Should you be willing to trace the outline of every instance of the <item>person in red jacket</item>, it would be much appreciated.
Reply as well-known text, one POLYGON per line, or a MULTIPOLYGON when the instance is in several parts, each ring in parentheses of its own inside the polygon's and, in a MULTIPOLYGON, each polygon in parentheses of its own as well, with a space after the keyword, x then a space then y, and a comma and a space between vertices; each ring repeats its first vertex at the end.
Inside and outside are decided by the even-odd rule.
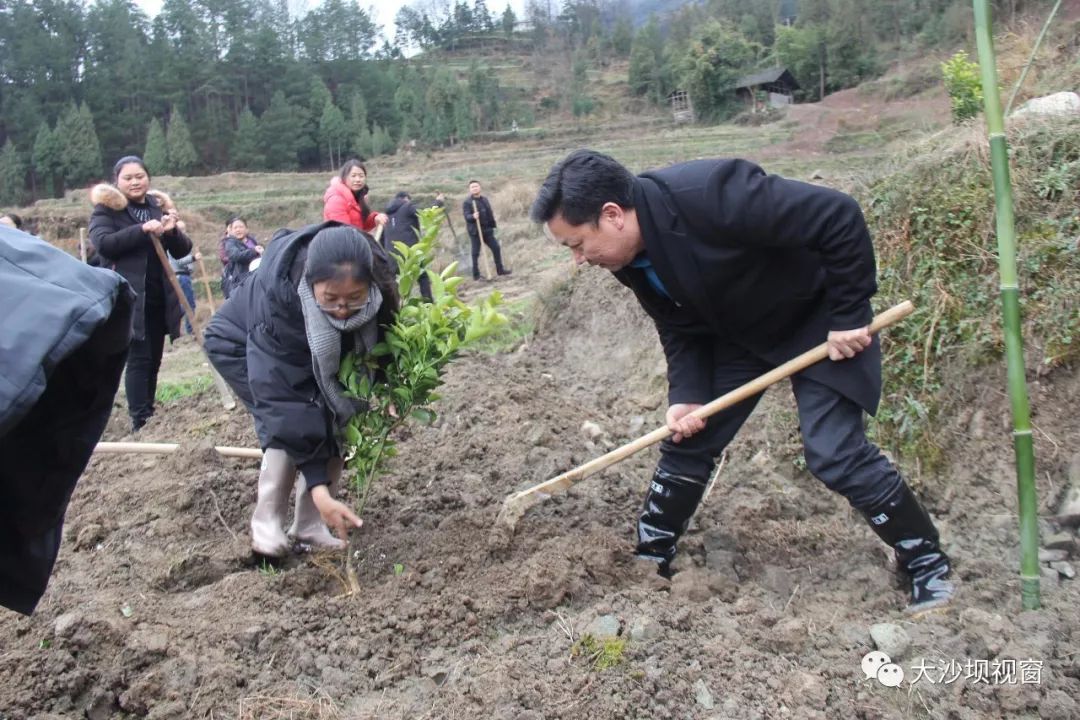
POLYGON ((351 225, 369 233, 373 232, 377 226, 386 225, 387 215, 372 211, 365 198, 369 191, 366 180, 367 174, 365 166, 358 160, 352 159, 345 163, 338 176, 334 177, 324 194, 324 220, 335 221, 351 225))

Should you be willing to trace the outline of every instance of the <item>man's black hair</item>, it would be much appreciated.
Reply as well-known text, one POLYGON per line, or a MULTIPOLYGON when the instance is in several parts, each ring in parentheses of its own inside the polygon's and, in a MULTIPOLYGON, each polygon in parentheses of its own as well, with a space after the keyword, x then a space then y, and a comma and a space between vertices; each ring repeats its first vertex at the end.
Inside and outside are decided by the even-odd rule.
POLYGON ((23 222, 22 218, 18 215, 14 213, 8 213, 0 213, 0 217, 5 217, 9 218, 14 225, 16 229, 23 230, 23 222))
POLYGON ((597 224, 604 204, 611 201, 626 209, 633 208, 633 190, 636 176, 610 156, 589 149, 578 149, 554 166, 543 183, 530 209, 530 218, 537 223, 546 223, 558 214, 570 225, 597 224))

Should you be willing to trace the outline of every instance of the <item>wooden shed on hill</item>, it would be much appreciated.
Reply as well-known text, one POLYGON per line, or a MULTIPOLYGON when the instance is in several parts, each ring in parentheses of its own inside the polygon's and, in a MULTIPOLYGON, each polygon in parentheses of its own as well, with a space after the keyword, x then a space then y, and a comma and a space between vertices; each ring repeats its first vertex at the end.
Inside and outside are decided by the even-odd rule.
POLYGON ((689 94, 684 90, 674 90, 667 98, 671 106, 673 114, 673 118, 677 123, 686 122, 692 122, 694 119, 693 107, 690 101, 689 94))
POLYGON ((801 87, 787 68, 781 67, 776 67, 740 78, 736 84, 735 90, 738 97, 752 106, 755 111, 758 109, 759 93, 766 93, 765 100, 771 107, 780 107, 793 103, 793 92, 801 87))

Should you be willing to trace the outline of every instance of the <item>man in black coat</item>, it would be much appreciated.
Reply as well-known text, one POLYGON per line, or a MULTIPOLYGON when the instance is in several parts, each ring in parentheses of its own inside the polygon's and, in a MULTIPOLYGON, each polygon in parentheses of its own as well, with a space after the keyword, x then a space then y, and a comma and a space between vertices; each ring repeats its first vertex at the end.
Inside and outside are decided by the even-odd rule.
POLYGON ((478 181, 472 180, 468 183, 469 195, 463 203, 463 213, 467 231, 471 241, 472 272, 474 280, 480 280, 479 259, 481 248, 481 240, 491 250, 498 275, 508 275, 512 273, 503 266, 500 246, 495 236, 496 221, 490 202, 482 194, 482 187, 478 181))
POLYGON ((665 442, 638 521, 638 555, 659 562, 661 574, 669 574, 677 543, 701 499, 715 461, 753 409, 760 394, 703 421, 688 414, 705 404, 827 340, 830 358, 792 377, 808 469, 831 489, 845 496, 896 554, 899 566, 912 580, 911 611, 946 604, 953 594, 949 566, 933 523, 895 467, 864 435, 863 412, 875 413, 881 393, 880 347, 868 328, 872 315, 870 300, 877 290, 873 245, 860 208, 851 197, 834 190, 765 174, 758 166, 743 160, 697 160, 636 176, 607 155, 580 149, 553 167, 531 209, 531 218, 571 251, 576 262, 602 267, 631 289, 656 324, 668 364, 669 405, 665 421, 674 434, 665 442))
MULTIPOLYGON (((392 259, 394 250, 393 243, 399 241, 411 246, 418 242, 420 235, 420 221, 416 206, 407 192, 402 191, 397 193, 386 209, 387 221, 382 239, 385 251, 392 259)), ((420 274, 418 283, 421 294, 428 302, 432 302, 431 283, 426 271, 420 274)))
POLYGON ((89 266, 35 237, 0 226, 0 305, 14 310, 5 316, 0 334, 0 605, 30 615, 44 592, 60 546, 63 521, 70 496, 107 424, 129 346, 134 296, 127 282, 114 272, 89 266))

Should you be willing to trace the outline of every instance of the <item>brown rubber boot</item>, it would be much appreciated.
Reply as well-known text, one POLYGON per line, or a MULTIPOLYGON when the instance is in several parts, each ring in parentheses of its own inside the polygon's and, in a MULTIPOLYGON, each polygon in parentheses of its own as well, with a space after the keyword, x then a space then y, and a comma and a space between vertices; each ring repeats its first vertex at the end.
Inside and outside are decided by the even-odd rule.
POLYGON ((287 514, 288 499, 296 473, 295 467, 284 450, 269 448, 264 451, 258 485, 257 501, 251 522, 252 548, 255 553, 270 557, 279 558, 287 555, 291 546, 283 529, 287 514))
MULTIPOLYGON (((288 534, 299 542, 309 545, 316 549, 344 550, 347 544, 335 537, 323 521, 320 513, 313 501, 302 472, 297 474, 294 520, 288 534)), ((336 496, 340 483, 343 466, 341 458, 333 458, 328 463, 328 475, 330 479, 329 490, 332 496, 336 496)))

